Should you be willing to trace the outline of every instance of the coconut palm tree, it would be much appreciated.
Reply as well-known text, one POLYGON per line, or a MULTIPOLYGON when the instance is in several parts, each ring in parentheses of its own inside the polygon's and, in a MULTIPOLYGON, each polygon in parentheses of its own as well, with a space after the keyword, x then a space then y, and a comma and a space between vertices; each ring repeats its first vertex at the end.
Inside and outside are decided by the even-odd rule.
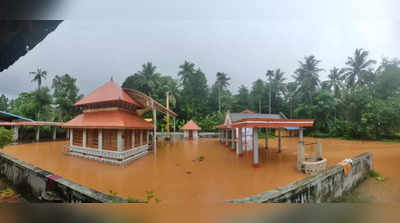
POLYGON ((38 67, 37 71, 30 72, 31 75, 34 75, 34 79, 33 77, 32 82, 37 82, 38 86, 38 90, 40 90, 41 86, 43 80, 46 79, 47 75, 47 71, 43 70, 39 68, 38 67))
POLYGON ((267 71, 266 76, 268 80, 269 96, 269 113, 273 112, 272 111, 272 101, 274 102, 274 106, 277 106, 277 97, 284 94, 285 92, 285 87, 284 80, 285 82, 284 73, 279 69, 274 70, 276 71, 270 70, 267 71))
POLYGON ((221 93, 229 86, 229 82, 230 78, 228 77, 226 73, 218 72, 216 75, 217 79, 215 84, 218 89, 218 110, 220 113, 221 109, 221 93))
POLYGON ((272 79, 274 76, 274 71, 272 70, 268 70, 266 74, 266 78, 267 76, 269 87, 268 85, 269 91, 269 114, 271 114, 271 108, 272 104, 271 106, 272 96, 272 79))
POLYGON ((157 67, 153 66, 151 62, 146 63, 142 65, 142 70, 135 73, 136 76, 137 74, 137 80, 138 84, 140 87, 140 89, 150 96, 153 96, 154 92, 153 92, 155 88, 159 85, 158 84, 161 74, 160 74, 156 72, 157 67))
POLYGON ((299 68, 295 71, 295 75, 294 77, 299 85, 299 87, 297 93, 298 94, 310 105, 312 104, 312 97, 313 95, 316 91, 320 84, 319 76, 319 72, 323 71, 324 70, 318 67, 320 62, 321 61, 314 58, 316 57, 312 55, 304 58, 304 63, 303 61, 299 61, 299 68))
POLYGON ((374 60, 369 60, 368 58, 369 52, 361 48, 355 50, 354 55, 353 57, 348 57, 346 64, 348 67, 344 68, 345 70, 346 81, 347 83, 347 87, 352 89, 354 86, 358 85, 362 85, 364 80, 365 79, 369 77, 370 70, 369 70, 371 65, 375 64, 377 62, 374 60))
POLYGON ((328 75, 329 79, 330 80, 324 81, 324 83, 327 89, 332 90, 333 88, 333 95, 337 98, 339 98, 341 89, 344 87, 343 83, 345 70, 344 69, 340 69, 336 67, 334 67, 331 71, 330 69, 330 74, 328 75))

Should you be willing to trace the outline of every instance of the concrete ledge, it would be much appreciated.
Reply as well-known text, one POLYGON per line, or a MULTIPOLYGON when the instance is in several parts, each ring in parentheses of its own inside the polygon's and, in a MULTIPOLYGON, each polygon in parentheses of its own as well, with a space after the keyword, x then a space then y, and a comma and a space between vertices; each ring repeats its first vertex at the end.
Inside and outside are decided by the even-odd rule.
MULTIPOLYGON (((12 184, 25 192, 30 193, 39 200, 43 192, 50 191, 56 191, 61 198, 63 202, 72 203, 102 203, 119 202, 124 203, 129 201, 127 200, 116 196, 108 195, 103 193, 78 184, 63 178, 54 174, 7 155, 0 152, 0 174, 5 176, 12 184)), ((138 203, 145 203, 146 201, 137 200, 138 203)))
POLYGON ((353 189, 360 183, 368 177, 369 171, 373 169, 372 162, 372 153, 365 153, 353 158, 352 170, 346 176, 344 173, 344 167, 340 165, 336 165, 325 170, 318 174, 272 190, 259 194, 245 198, 226 201, 226 203, 283 203, 313 203, 330 202, 339 200, 345 193, 349 192, 353 189))

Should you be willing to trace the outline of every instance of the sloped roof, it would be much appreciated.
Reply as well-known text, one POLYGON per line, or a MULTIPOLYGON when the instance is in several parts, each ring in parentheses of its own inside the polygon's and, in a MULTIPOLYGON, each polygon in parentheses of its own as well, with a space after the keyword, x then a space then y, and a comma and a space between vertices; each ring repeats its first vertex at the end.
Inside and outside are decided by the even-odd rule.
POLYGON ((168 109, 164 106, 149 96, 139 91, 132 89, 127 88, 123 88, 124 91, 135 100, 145 106, 145 109, 151 109, 151 108, 153 104, 154 108, 165 113, 170 113, 168 114, 172 116, 175 117, 178 115, 176 113, 169 109, 168 109))
POLYGON ((184 130, 201 130, 201 128, 192 120, 191 120, 185 124, 181 129, 184 130))
POLYGON ((63 124, 62 127, 69 128, 101 128, 124 129, 130 128, 139 129, 153 129, 153 125, 151 123, 147 122, 137 115, 133 113, 127 111, 121 110, 113 110, 111 111, 103 111, 89 112, 85 112, 77 116, 73 119, 63 124))
POLYGON ((248 109, 245 109, 245 110, 240 113, 243 113, 254 114, 254 112, 248 109))
POLYGON ((248 118, 256 118, 273 119, 282 119, 281 115, 277 114, 269 114, 251 113, 230 113, 230 117, 232 122, 235 121, 248 118))
POLYGON ((31 122, 35 121, 34 120, 21 116, 14 114, 3 111, 0 111, 0 120, 6 120, 10 121, 19 119, 31 122))
POLYGON ((119 101, 125 102, 140 108, 144 107, 143 106, 132 98, 121 88, 117 85, 114 81, 110 80, 102 86, 98 88, 80 100, 76 103, 75 102, 75 106, 79 106, 104 102, 119 101))

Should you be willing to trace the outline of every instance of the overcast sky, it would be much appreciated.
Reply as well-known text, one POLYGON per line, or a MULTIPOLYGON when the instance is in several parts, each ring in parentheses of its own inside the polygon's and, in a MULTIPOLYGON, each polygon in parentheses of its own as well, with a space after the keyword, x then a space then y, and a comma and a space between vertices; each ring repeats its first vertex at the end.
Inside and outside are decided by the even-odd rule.
MULTIPOLYGON (((352 55, 356 47, 369 50, 372 58, 379 60, 383 57, 400 57, 400 19, 398 13, 400 5, 397 1, 369 1, 365 0, 349 1, 342 0, 328 1, 253 1, 212 0, 192 1, 141 1, 137 3, 130 1, 117 5, 112 4, 113 1, 80 1, 74 0, 50 17, 66 19, 59 27, 25 56, 21 58, 7 70, 0 73, 0 92, 14 99, 20 92, 32 90, 37 86, 32 81, 29 72, 41 68, 48 71, 49 76, 44 85, 50 86, 53 76, 67 73, 77 78, 77 84, 83 94, 88 93, 109 80, 111 76, 120 85, 127 76, 141 69, 143 63, 150 61, 158 67, 158 72, 176 77, 179 66, 186 60, 193 62, 202 69, 208 79, 209 85, 214 82, 216 72, 226 72, 231 78, 231 88, 235 93, 241 84, 249 85, 258 78, 265 78, 266 70, 280 68, 285 72, 287 79, 292 80, 291 76, 304 56, 314 55, 322 61, 321 66, 328 71, 334 66, 343 67, 347 57, 352 55)), ((321 79, 327 79, 327 72, 322 72, 321 79)))

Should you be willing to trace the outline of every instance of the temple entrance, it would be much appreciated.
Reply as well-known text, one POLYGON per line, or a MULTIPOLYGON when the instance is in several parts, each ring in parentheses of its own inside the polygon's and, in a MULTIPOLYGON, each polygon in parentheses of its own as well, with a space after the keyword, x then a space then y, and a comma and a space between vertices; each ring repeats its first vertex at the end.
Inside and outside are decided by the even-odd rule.
POLYGON ((191 129, 189 132, 189 140, 193 140, 193 132, 191 129))

